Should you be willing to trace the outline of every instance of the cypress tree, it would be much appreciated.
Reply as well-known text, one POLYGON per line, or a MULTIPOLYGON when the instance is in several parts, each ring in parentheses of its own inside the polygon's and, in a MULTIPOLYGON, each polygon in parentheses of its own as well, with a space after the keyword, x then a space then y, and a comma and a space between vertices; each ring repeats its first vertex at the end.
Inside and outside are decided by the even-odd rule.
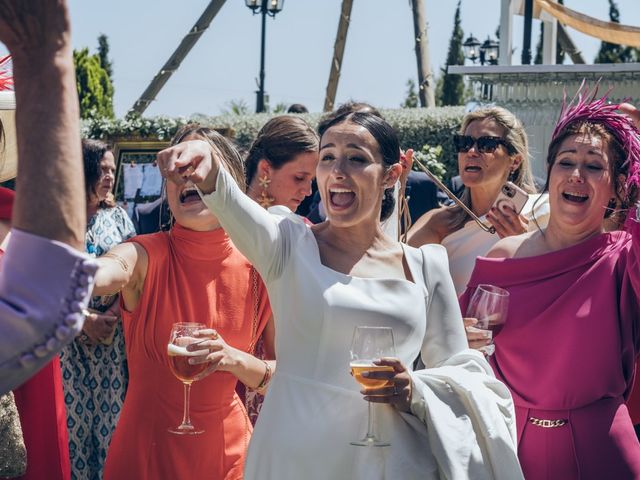
MULTIPOLYGON (((459 0, 457 6, 454 19, 454 26, 449 45, 446 65, 464 65, 464 53, 462 48, 463 38, 463 31, 461 26, 460 11, 461 2, 459 0)), ((450 105, 461 105, 464 101, 464 83, 461 75, 444 73, 442 95, 440 104, 445 106, 450 105)))

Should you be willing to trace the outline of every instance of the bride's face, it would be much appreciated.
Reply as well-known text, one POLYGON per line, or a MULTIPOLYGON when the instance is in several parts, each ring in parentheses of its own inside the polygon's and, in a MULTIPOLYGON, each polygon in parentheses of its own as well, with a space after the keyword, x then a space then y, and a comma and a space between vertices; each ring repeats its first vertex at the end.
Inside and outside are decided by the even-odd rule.
POLYGON ((392 185, 390 171, 384 164, 379 144, 370 132, 363 126, 348 121, 333 126, 326 131, 322 137, 320 145, 320 158, 317 170, 317 180, 319 189, 329 220, 335 225, 345 227, 373 219, 378 222, 384 189, 392 185))

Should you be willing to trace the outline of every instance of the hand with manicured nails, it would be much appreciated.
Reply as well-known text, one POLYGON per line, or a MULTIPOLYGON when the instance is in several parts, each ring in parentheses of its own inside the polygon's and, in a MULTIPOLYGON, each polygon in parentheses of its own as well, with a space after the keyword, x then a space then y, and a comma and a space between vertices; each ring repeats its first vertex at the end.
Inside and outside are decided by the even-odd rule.
POLYGON ((361 390, 365 400, 375 403, 385 403, 390 404, 399 410, 405 412, 409 412, 411 403, 412 385, 411 378, 407 370, 400 360, 396 358, 386 357, 373 362, 374 364, 384 366, 391 366, 394 371, 366 371, 361 374, 366 378, 387 380, 388 385, 380 388, 372 388, 361 390))
POLYGON ((479 322, 476 318, 467 317, 463 318, 467 339, 470 348, 474 349, 479 350, 483 347, 485 347, 491 343, 490 331, 486 330, 480 329, 474 326, 479 322))
POLYGON ((203 193, 207 194, 215 191, 215 181, 220 166, 220 162, 213 147, 207 142, 200 140, 193 140, 179 143, 158 153, 157 158, 157 163, 161 173, 168 180, 180 185, 187 181, 191 181, 198 186, 203 193))
POLYGON ((519 235, 527 232, 529 220, 521 214, 517 214, 513 209, 506 207, 504 211, 495 207, 492 207, 486 216, 488 221, 493 225, 500 238, 504 238, 510 236, 519 235))

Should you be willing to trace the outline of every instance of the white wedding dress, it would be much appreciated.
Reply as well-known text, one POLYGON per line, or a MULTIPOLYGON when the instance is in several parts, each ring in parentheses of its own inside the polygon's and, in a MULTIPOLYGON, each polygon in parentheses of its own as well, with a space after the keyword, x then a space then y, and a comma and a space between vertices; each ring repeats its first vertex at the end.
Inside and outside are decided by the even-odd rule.
POLYGON ((315 236, 302 220, 284 207, 274 207, 268 212, 244 195, 227 172, 220 170, 215 193, 201 197, 217 217, 235 244, 255 266, 267 285, 275 320, 277 366, 251 439, 245 469, 245 480, 378 479, 404 479, 455 478, 460 470, 474 478, 498 478, 489 456, 498 454, 500 463, 508 466, 508 478, 519 478, 515 447, 515 426, 511 399, 506 388, 492 377, 490 368, 479 353, 469 352, 454 289, 448 272, 447 257, 443 247, 432 245, 417 249, 402 245, 414 281, 388 278, 360 278, 340 273, 322 265, 315 236), (414 374, 413 415, 400 413, 390 405, 376 405, 378 431, 392 446, 383 448, 350 446, 349 442, 363 437, 367 426, 367 403, 359 392, 360 388, 349 372, 349 350, 354 328, 359 325, 388 326, 393 328, 397 356, 409 369, 419 354, 427 367, 438 367, 461 355, 476 366, 469 370, 455 366, 447 369, 481 380, 478 395, 495 407, 479 414, 480 421, 497 422, 484 430, 468 419, 475 413, 459 411, 435 415, 443 409, 450 411, 449 396, 455 395, 447 381, 441 390, 422 381, 419 374, 414 374), (450 432, 450 427, 458 444, 446 445, 432 434, 440 430, 450 432), (482 446, 487 430, 499 439, 500 447, 482 446))

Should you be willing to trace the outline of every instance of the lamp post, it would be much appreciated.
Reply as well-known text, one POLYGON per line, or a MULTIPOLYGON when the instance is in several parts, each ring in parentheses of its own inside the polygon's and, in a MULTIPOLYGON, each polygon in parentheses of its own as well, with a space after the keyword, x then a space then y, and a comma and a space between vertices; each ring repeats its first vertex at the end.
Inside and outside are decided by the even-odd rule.
POLYGON ((481 44, 476 37, 471 34, 463 43, 464 54, 466 58, 470 60, 475 64, 476 60, 481 57, 480 56, 479 48, 481 44))
POLYGON ((463 46, 466 58, 470 60, 474 63, 479 59, 481 65, 489 64, 490 65, 497 65, 498 61, 499 43, 495 40, 488 36, 486 40, 481 44, 479 40, 471 34, 463 43, 463 46))
MULTIPOLYGON (((486 40, 481 44, 472 34, 463 42, 463 46, 465 53, 465 57, 474 63, 479 59, 481 65, 489 64, 490 65, 498 65, 499 43, 495 40, 488 36, 486 40)), ((482 98, 491 101, 493 96, 493 85, 485 83, 482 85, 481 92, 482 98)))
POLYGON ((254 14, 261 14, 262 18, 261 37, 261 54, 260 69, 258 89, 256 92, 257 96, 256 112, 260 113, 265 111, 265 93, 264 89, 265 67, 265 42, 266 38, 265 34, 266 20, 267 16, 275 17, 283 8, 284 0, 245 0, 246 6, 252 10, 254 14))

